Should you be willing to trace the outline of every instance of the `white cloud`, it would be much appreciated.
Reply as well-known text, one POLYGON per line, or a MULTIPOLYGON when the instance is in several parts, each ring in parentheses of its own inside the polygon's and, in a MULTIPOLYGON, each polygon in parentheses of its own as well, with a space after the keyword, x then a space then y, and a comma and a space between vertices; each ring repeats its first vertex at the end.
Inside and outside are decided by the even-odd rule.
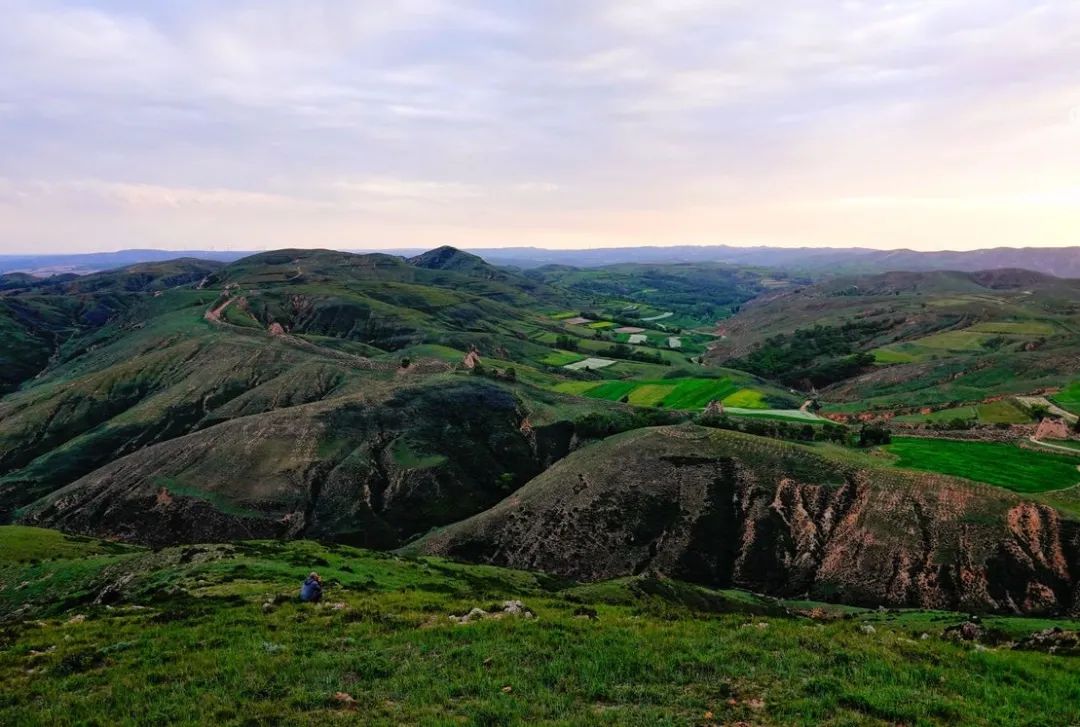
MULTIPOLYGON (((972 242, 995 234, 1006 245, 1025 214, 1061 214, 1050 233, 1044 220, 1027 219, 1052 240, 1063 240, 1069 195, 1080 161, 1074 110, 1080 99, 1080 5, 1066 0, 896 0, 889 2, 647 0, 531 5, 443 0, 374 1, 281 0, 144 4, 64 0, 0 0, 0 68, 0 106, 6 239, 32 238, 58 246, 72 244, 51 208, 83 219, 101 237, 128 235, 128 213, 147 221, 139 243, 167 242, 166 223, 204 237, 225 220, 200 217, 208 210, 228 211, 231 229, 260 229, 260 218, 294 216, 310 228, 419 243, 408 236, 438 230, 489 239, 515 228, 546 240, 614 242, 646 235, 732 242, 732 238, 777 239, 799 235, 790 225, 809 204, 829 207, 830 242, 871 243, 869 215, 885 228, 903 208, 952 205, 966 211, 972 242), (1008 199, 1017 219, 995 232, 977 219, 981 200, 1008 199), (39 214, 10 215, 33 202, 39 214)), ((962 236, 965 222, 957 216, 949 226, 962 236)), ((811 220, 806 236, 827 236, 811 220)))

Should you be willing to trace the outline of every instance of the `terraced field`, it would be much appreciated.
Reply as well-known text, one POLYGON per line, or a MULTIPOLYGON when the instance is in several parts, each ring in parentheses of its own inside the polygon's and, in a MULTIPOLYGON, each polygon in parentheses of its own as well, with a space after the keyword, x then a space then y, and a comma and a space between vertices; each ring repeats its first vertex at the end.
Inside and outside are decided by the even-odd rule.
POLYGON ((903 437, 896 437, 884 449, 897 457, 896 466, 951 475, 1000 486, 1020 493, 1036 493, 1063 489, 1080 484, 1080 472, 1074 457, 1031 451, 1012 444, 903 437))

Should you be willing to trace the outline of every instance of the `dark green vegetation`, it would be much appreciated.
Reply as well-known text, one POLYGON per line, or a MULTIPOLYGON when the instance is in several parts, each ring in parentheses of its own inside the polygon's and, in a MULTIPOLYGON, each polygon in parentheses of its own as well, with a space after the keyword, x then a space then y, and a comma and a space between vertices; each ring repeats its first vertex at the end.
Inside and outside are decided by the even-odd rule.
POLYGON ((215 723, 350 724, 505 724, 688 725, 733 723, 811 725, 972 724, 1070 724, 1080 719, 1080 660, 1013 648, 1006 644, 1050 625, 1037 619, 985 618, 990 648, 943 638, 943 631, 964 619, 944 612, 877 612, 765 600, 742 592, 703 589, 652 575, 583 586, 512 570, 459 565, 433 558, 411 559, 307 542, 261 542, 124 551, 28 529, 2 528, 0 543, 0 722, 11 725, 215 723), (458 625, 448 618, 478 607, 495 612, 509 599, 520 599, 535 617, 505 616, 458 625), (329 583, 324 604, 312 607, 295 602, 298 583, 315 566, 329 583), (793 609, 813 611, 824 621, 797 615, 793 609))
POLYGON ((1032 493, 1063 489, 1080 484, 1080 472, 1077 459, 1068 455, 1055 455, 1023 448, 1013 444, 896 437, 886 449, 898 457, 897 466, 952 475, 1001 486, 1017 492, 1032 493))

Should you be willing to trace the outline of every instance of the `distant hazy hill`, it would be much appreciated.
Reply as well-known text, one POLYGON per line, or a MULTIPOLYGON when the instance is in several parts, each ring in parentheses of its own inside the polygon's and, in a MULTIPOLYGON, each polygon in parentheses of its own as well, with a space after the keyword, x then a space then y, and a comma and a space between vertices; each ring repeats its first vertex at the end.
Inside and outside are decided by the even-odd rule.
MULTIPOLYGON (((473 273, 485 262, 498 265, 534 268, 552 264, 593 267, 623 263, 711 262, 781 268, 807 272, 850 273, 945 270, 972 271, 1006 268, 1022 268, 1063 277, 1080 277, 1080 246, 1061 248, 998 248, 968 251, 923 252, 910 250, 878 250, 866 248, 822 248, 738 247, 723 245, 708 246, 624 247, 578 250, 554 250, 531 247, 511 247, 495 249, 473 249, 468 253, 446 247, 426 252, 421 249, 351 249, 350 252, 379 252, 411 258, 411 262, 422 267, 473 273)), ((0 255, 0 273, 27 272, 39 275, 66 273, 84 274, 144 262, 153 262, 188 257, 226 262, 237 260, 251 252, 179 251, 145 249, 102 253, 63 255, 0 255)))
POLYGON ((582 250, 551 250, 524 247, 473 251, 495 264, 535 267, 556 264, 590 267, 629 262, 649 263, 710 262, 795 269, 810 272, 860 273, 898 270, 913 271, 944 270, 974 271, 1002 268, 1022 268, 1064 277, 1080 277, 1080 247, 1056 248, 998 248, 969 251, 922 252, 910 250, 879 250, 864 248, 822 248, 738 247, 720 245, 716 246, 629 247, 582 250))

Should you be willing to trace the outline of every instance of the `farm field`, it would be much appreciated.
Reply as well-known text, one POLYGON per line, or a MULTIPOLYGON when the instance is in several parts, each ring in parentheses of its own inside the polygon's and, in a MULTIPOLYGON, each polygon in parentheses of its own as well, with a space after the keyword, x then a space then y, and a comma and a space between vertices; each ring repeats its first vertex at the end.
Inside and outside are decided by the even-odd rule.
POLYGON ((824 422, 828 420, 813 413, 797 409, 754 409, 725 405, 725 413, 738 416, 786 421, 809 422, 824 422))
POLYGON ((562 367, 570 370, 593 369, 598 369, 607 367, 613 365, 618 362, 610 359, 596 358, 586 358, 586 359, 565 365, 562 367))
POLYGON ((1045 335, 1052 335, 1057 332, 1057 328, 1051 323, 1039 321, 994 321, 977 324, 966 330, 977 332, 1005 335, 1036 336, 1045 335))
POLYGON ((741 406, 750 409, 763 409, 767 407, 763 394, 755 390, 742 388, 729 379, 684 378, 678 379, 606 381, 600 382, 567 382, 556 385, 554 390, 564 393, 619 402, 625 397, 628 403, 641 406, 662 406, 666 408, 689 410, 702 409, 714 400, 722 400, 726 407, 730 402, 735 406, 741 406))
POLYGON ((1024 424, 1033 421, 1030 415, 1019 406, 1008 400, 999 401, 941 409, 927 414, 912 414, 895 417, 895 421, 905 423, 945 423, 958 419, 968 422, 977 422, 983 424, 1024 424))
POLYGON ((540 362, 546 365, 560 367, 580 361, 585 357, 580 354, 572 352, 560 350, 556 350, 541 358, 540 362))
POLYGON ((1080 380, 1077 380, 1058 393, 1052 396, 1051 400, 1059 406, 1075 414, 1080 414, 1080 380))
POLYGON ((1003 487, 1020 493, 1033 493, 1064 489, 1080 483, 1080 472, 1074 459, 1068 456, 1031 451, 1012 444, 903 437, 894 437, 893 442, 883 448, 897 457, 896 466, 957 476, 1003 487))

